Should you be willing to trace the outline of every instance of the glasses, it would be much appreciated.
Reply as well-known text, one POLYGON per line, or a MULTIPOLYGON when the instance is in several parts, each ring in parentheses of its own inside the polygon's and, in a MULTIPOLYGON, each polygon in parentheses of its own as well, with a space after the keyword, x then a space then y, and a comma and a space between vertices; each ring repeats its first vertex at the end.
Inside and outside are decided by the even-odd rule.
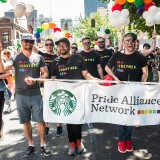
POLYGON ((133 39, 129 39, 124 41, 125 44, 132 43, 135 41, 133 39))
POLYGON ((11 53, 9 52, 4 52, 4 55, 9 54, 11 53))
POLYGON ((79 49, 76 47, 70 47, 73 49, 79 49))
POLYGON ((98 44, 106 42, 104 41, 99 41, 98 44))
POLYGON ((34 41, 28 40, 24 40, 25 44, 26 43, 34 44, 34 41))
POLYGON ((48 44, 50 43, 44 45, 47 46, 53 46, 53 44, 52 43, 48 44))
POLYGON ((83 45, 89 45, 91 43, 89 42, 84 42, 83 45))

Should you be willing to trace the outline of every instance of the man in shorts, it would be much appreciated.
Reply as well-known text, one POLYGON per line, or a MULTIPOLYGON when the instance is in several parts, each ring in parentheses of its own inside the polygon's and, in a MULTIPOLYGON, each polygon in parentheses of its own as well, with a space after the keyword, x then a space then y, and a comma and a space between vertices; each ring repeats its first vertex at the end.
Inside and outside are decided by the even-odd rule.
POLYGON ((51 152, 46 149, 45 134, 45 124, 43 118, 43 107, 42 98, 40 90, 39 81, 38 82, 33 79, 36 78, 47 78, 48 74, 48 71, 46 65, 45 67, 44 59, 39 55, 33 52, 32 53, 32 49, 34 44, 34 36, 31 34, 23 34, 21 38, 21 42, 23 49, 19 54, 13 57, 3 65, 1 57, 0 60, 0 72, 3 73, 9 70, 13 67, 15 68, 15 73, 16 95, 16 99, 17 107, 19 118, 20 123, 23 124, 24 132, 28 142, 28 146, 25 152, 25 156, 29 157, 33 154, 35 150, 34 143, 32 135, 32 130, 31 119, 33 122, 37 122, 39 137, 40 135, 40 147, 41 153, 45 156, 50 156, 51 152))

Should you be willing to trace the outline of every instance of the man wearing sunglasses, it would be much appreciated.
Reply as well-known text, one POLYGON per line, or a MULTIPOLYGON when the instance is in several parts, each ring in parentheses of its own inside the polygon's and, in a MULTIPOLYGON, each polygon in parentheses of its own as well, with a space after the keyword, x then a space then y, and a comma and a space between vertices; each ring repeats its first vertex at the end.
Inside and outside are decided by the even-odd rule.
MULTIPOLYGON (((45 47, 46 53, 44 53, 40 51, 38 51, 38 55, 39 53, 44 59, 44 60, 49 72, 49 78, 51 78, 51 67, 52 61, 57 57, 57 53, 56 55, 53 50, 54 48, 54 42, 53 40, 49 38, 50 39, 46 39, 45 42, 45 47)), ((57 137, 59 137, 63 135, 63 130, 62 125, 58 123, 57 126, 57 137)), ((45 126, 46 124, 46 136, 50 135, 49 134, 49 125, 46 121, 45 126)), ((43 84, 41 84, 42 89, 41 87, 42 91, 43 89, 43 84)))
POLYGON ((87 65, 87 69, 91 75, 97 78, 104 79, 103 76, 103 71, 101 65, 101 58, 99 54, 99 53, 92 49, 91 49, 90 45, 91 47, 91 42, 89 37, 84 37, 82 40, 82 44, 84 48, 85 49, 80 52, 80 53, 84 59, 87 65))
MULTIPOLYGON (((135 50, 135 48, 137 36, 135 33, 130 32, 123 35, 123 40, 124 52, 117 52, 112 56, 107 65, 105 68, 106 72, 116 80, 117 80, 117 78, 121 81, 139 81, 146 82, 147 80, 148 71, 147 68, 147 62, 146 57, 139 52, 135 50), (115 71, 113 75, 112 69, 115 71), (142 71, 142 76, 140 76, 141 74, 142 71), (141 81, 140 79, 141 77, 141 81)), ((118 147, 118 151, 122 153, 130 152, 133 150, 132 139, 132 128, 133 127, 129 126, 118 125, 118 134, 119 138, 118 147)))
POLYGON ((23 34, 21 38, 21 42, 23 49, 19 54, 13 57, 3 65, 1 58, 0 61, 0 72, 3 73, 9 70, 14 66, 15 70, 16 97, 17 109, 20 123, 23 124, 24 132, 26 136, 28 142, 28 146, 25 152, 25 156, 28 157, 32 155, 34 153, 35 149, 32 134, 32 129, 31 120, 35 122, 37 122, 38 131, 40 138, 40 147, 41 153, 45 156, 50 156, 51 152, 47 150, 46 151, 45 130, 45 124, 43 118, 43 106, 42 97, 41 95, 39 83, 32 78, 43 78, 43 79, 48 77, 48 71, 43 58, 39 55, 33 52, 32 51, 34 43, 34 36, 31 34, 23 34))
POLYGON ((99 37, 97 41, 98 43, 98 50, 96 50, 99 54, 101 58, 101 64, 103 72, 104 77, 106 74, 107 74, 105 70, 105 67, 107 64, 112 55, 112 51, 108 49, 106 49, 105 44, 105 39, 103 37, 99 37))
POLYGON ((71 55, 75 53, 78 53, 78 45, 76 43, 72 43, 70 52, 71 54, 71 55))

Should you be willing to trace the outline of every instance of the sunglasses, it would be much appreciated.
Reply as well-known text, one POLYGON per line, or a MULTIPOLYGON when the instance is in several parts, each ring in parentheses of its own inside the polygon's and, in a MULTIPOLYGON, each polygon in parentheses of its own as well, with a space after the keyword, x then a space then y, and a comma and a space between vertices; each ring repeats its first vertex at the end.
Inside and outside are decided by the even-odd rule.
POLYGON ((25 44, 26 43, 34 44, 34 41, 28 40, 24 40, 25 44))
POLYGON ((87 42, 83 43, 83 45, 89 45, 90 43, 91 42, 87 42))
POLYGON ((51 44, 47 43, 49 44, 45 44, 45 46, 53 46, 53 44, 49 43, 51 44))
POLYGON ((99 41, 98 44, 106 42, 104 41, 99 41))
POLYGON ((9 54, 11 53, 9 52, 4 52, 4 55, 9 54))
POLYGON ((125 44, 132 43, 136 40, 130 39, 124 41, 125 44))
POLYGON ((76 47, 70 47, 73 49, 79 49, 76 47))

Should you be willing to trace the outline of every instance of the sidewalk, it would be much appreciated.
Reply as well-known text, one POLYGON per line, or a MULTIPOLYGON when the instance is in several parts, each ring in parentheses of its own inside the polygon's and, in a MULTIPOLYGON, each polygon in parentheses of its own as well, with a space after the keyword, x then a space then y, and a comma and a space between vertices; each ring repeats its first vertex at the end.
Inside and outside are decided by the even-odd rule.
POLYGON ((143 160, 141 159, 160 160, 159 144, 160 140, 160 125, 154 126, 149 126, 137 128, 133 127, 133 131, 134 151, 130 153, 122 154, 118 152, 117 147, 117 141, 118 139, 117 134, 116 125, 110 124, 87 124, 83 125, 83 140, 86 150, 84 154, 73 157, 68 155, 68 143, 66 127, 67 126, 63 125, 64 131, 64 135, 61 137, 56 137, 56 124, 50 124, 51 129, 49 137, 47 137, 47 144, 49 148, 52 152, 52 156, 48 157, 43 157, 45 156, 40 155, 39 146, 39 139, 35 123, 33 123, 33 136, 35 141, 36 153, 29 158, 24 158, 24 151, 27 146, 26 140, 23 133, 23 129, 19 122, 16 108, 13 102, 13 109, 12 113, 3 116, 5 124, 4 125, 4 138, 0 142, 0 160, 23 160, 27 159, 32 160, 39 160, 43 159, 52 160, 143 160))

